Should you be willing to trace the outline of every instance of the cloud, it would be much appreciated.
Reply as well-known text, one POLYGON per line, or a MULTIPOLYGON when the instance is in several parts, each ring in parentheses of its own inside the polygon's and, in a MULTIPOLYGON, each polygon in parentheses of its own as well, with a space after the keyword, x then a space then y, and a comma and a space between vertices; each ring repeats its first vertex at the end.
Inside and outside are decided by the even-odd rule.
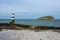
MULTIPOLYGON (((3 13, 5 14, 14 12, 17 16, 24 16, 25 19, 25 16, 28 17, 28 15, 31 15, 31 19, 32 17, 35 18, 41 16, 47 15, 51 15, 56 16, 57 15, 58 16, 60 12, 60 0, 0 0, 0 14, 3 13)), ((30 16, 29 17, 30 19, 30 16)))
POLYGON ((41 12, 57 11, 58 10, 59 11, 60 10, 60 0, 25 0, 26 3, 27 3, 27 5, 29 5, 29 6, 27 6, 27 9, 28 7, 30 8, 29 10, 33 12, 40 12, 41 13, 41 12), (31 6, 29 7, 29 6, 31 6), (31 8, 30 7, 31 7, 31 8), (57 10, 56 9, 57 9, 57 10))
POLYGON ((6 13, 15 12, 26 12, 29 11, 25 9, 27 8, 19 7, 15 6, 14 8, 14 6, 2 5, 0 7, 0 12, 8 12, 6 13))
POLYGON ((16 0, 9 0, 9 1, 8 0, 5 1, 5 0, 2 0, 2 3, 0 3, 1 5, 0 5, 1 7, 0 7, 1 9, 0 10, 2 12, 4 11, 4 12, 10 12, 11 10, 14 10, 14 12, 32 12, 32 13, 44 13, 44 12, 59 11, 60 10, 60 0, 17 0, 17 1, 16 0), (3 2, 4 2, 4 3, 3 2), (3 5, 3 6, 2 6, 3 5), (1 7, 2 7, 2 8, 1 7))

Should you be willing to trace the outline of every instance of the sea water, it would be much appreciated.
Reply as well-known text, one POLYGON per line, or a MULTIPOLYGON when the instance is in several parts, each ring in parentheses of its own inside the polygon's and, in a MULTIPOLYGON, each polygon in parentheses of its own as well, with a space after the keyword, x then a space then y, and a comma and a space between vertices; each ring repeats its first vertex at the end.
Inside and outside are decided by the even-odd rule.
MULTIPOLYGON (((60 20, 42 20, 30 19, 15 19, 15 24, 23 24, 28 25, 41 26, 49 26, 60 27, 60 20)), ((0 19, 0 23, 8 23, 12 20, 7 19, 0 19)))

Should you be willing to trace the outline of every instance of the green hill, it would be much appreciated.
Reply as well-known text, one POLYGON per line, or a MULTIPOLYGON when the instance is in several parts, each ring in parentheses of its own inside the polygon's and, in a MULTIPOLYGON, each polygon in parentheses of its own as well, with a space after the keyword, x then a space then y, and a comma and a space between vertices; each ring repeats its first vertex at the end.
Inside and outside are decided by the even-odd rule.
POLYGON ((37 19, 41 20, 51 20, 56 19, 52 16, 44 16, 37 19))

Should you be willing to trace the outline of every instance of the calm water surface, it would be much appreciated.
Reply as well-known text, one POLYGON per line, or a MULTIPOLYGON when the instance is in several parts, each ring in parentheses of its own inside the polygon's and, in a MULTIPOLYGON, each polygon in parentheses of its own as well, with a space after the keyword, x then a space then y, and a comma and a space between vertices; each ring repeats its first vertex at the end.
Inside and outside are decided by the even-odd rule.
MULTIPOLYGON (((15 24, 23 24, 30 25, 43 26, 51 26, 60 27, 60 20, 39 20, 27 19, 16 19, 15 22, 15 24)), ((11 21, 8 19, 0 19, 0 23, 9 23, 11 21)))

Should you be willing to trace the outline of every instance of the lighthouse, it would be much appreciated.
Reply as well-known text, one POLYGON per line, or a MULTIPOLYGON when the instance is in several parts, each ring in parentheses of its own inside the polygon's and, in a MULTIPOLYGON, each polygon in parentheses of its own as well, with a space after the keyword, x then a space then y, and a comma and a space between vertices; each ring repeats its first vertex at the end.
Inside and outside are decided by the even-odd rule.
POLYGON ((12 13, 11 18, 11 20, 14 20, 14 13, 12 13))
POLYGON ((11 22, 9 23, 14 24, 15 20, 14 22, 14 13, 12 13, 11 18, 11 22))

